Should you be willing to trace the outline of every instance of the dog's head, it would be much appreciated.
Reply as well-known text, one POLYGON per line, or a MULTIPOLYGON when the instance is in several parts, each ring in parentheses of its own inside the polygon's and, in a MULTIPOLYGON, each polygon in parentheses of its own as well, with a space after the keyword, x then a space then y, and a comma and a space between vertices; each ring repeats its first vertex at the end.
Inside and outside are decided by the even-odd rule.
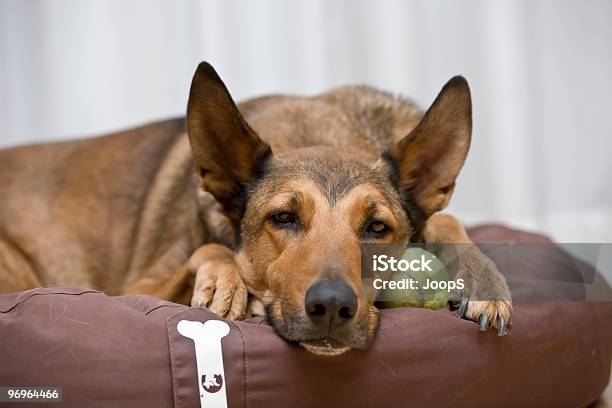
POLYGON ((210 65, 203 63, 197 69, 192 83, 187 116, 189 133, 198 177, 203 189, 211 193, 240 232, 239 252, 245 280, 251 293, 263 302, 267 317, 278 333, 287 340, 298 342, 308 350, 323 355, 339 354, 351 348, 367 348, 375 333, 378 319, 372 293, 361 285, 360 246, 362 242, 407 242, 418 233, 429 216, 447 206, 470 145, 471 125, 471 101, 467 82, 458 76, 450 80, 417 125, 404 136, 369 157, 344 149, 316 146, 274 152, 245 121, 221 80, 210 65))

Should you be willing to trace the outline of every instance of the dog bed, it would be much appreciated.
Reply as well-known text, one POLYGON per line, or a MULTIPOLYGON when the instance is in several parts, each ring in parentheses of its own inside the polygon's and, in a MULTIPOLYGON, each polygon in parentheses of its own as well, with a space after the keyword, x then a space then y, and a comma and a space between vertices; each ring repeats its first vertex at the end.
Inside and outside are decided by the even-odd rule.
MULTIPOLYGON (((452 311, 404 308, 382 310, 381 328, 370 351, 351 351, 336 358, 319 358, 281 339, 260 319, 225 323, 208 310, 193 309, 146 296, 111 297, 90 289, 44 288, 0 296, 0 386, 62 387, 62 406, 81 407, 109 406, 126 407, 199 407, 201 398, 209 397, 207 406, 252 407, 399 407, 408 406, 429 407, 454 406, 465 407, 583 407, 596 400, 609 382, 612 351, 612 303, 603 297, 598 301, 584 301, 584 293, 572 293, 568 300, 551 297, 546 300, 527 300, 536 288, 525 280, 526 275, 547 278, 551 273, 557 281, 576 282, 594 271, 551 244, 545 237, 496 226, 485 226, 469 230, 474 241, 543 243, 545 247, 517 257, 499 250, 489 253, 509 280, 515 299, 513 324, 507 336, 499 338, 494 331, 479 332, 477 324, 457 318, 452 311), (222 345, 222 373, 205 381, 198 368, 199 360, 206 361, 210 354, 196 355, 195 340, 186 335, 179 323, 218 325, 228 333, 216 342, 222 345)), ((553 289, 565 293, 566 287, 553 289)))

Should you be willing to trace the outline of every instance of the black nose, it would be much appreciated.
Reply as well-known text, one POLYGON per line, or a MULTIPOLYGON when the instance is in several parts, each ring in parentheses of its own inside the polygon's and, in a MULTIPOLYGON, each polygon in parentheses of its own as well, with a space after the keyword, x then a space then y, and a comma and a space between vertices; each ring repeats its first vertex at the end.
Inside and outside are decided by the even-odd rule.
POLYGON ((357 309, 357 298, 353 289, 342 280, 336 280, 324 279, 316 282, 308 289, 305 299, 305 306, 306 312, 314 324, 319 327, 327 330, 332 329, 349 321, 354 317, 357 309))

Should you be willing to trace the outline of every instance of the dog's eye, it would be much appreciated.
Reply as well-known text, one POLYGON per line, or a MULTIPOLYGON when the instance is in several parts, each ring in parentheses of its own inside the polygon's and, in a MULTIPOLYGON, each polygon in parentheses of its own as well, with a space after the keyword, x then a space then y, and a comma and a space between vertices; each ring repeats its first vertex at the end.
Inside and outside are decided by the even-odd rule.
POLYGON ((270 218, 273 223, 280 226, 285 226, 289 225, 297 223, 296 222, 296 218, 294 214, 290 212, 284 211, 279 211, 271 214, 270 218))
POLYGON ((375 238, 379 238, 385 235, 389 232, 390 232, 390 227, 385 224, 384 222, 378 221, 373 221, 367 226, 366 230, 366 234, 370 236, 375 238))

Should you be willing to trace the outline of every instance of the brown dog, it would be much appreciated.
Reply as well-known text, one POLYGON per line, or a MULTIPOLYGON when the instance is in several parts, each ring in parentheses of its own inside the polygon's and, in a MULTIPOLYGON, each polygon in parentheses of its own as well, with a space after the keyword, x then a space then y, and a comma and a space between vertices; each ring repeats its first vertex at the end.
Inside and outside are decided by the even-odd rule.
MULTIPOLYGON (((42 285, 64 285, 99 288, 110 294, 141 293, 211 309, 223 317, 240 320, 249 311, 264 314, 282 337, 299 343, 314 353, 330 355, 368 346, 377 328, 377 311, 361 286, 360 251, 361 242, 470 242, 463 228, 452 216, 435 214, 447 206, 471 142, 471 100, 467 81, 457 76, 447 83, 425 115, 407 101, 367 87, 342 87, 316 97, 269 96, 248 101, 237 107, 213 68, 204 62, 197 69, 192 83, 185 130, 183 119, 171 120, 95 139, 15 148, 0 152, 0 292, 18 291, 42 285)), ((467 282, 459 314, 503 333, 511 315, 510 295, 505 281, 493 264, 474 247, 460 256, 459 277, 467 282)))

